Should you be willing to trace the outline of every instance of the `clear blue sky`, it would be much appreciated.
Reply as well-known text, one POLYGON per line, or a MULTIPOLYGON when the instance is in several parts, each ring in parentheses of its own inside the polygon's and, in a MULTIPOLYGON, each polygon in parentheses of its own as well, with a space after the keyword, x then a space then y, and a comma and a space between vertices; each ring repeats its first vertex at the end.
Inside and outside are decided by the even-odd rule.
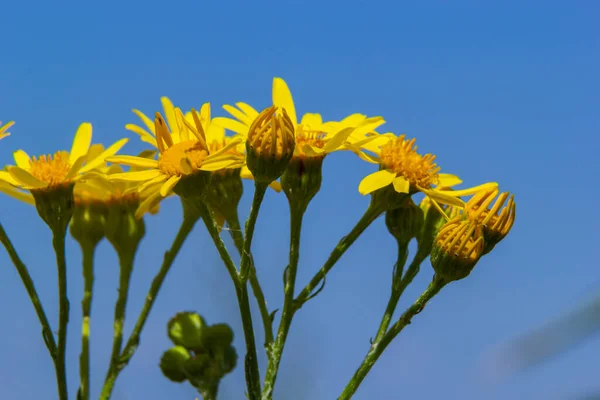
MULTIPOLYGON (((130 109, 138 108, 149 114, 159 109, 163 94, 186 109, 210 101, 218 114, 221 104, 244 100, 259 109, 269 104, 273 75, 288 80, 299 112, 321 112, 327 120, 354 112, 385 116, 387 130, 415 136, 421 151, 436 153, 443 169, 461 176, 468 185, 494 180, 516 194, 518 217, 511 235, 465 280, 451 285, 420 314, 380 360, 359 391, 355 399, 563 399, 600 387, 597 377, 600 343, 597 339, 549 363, 496 384, 482 374, 482 360, 490 349, 580 304, 600 290, 597 252, 599 215, 594 208, 600 195, 597 183, 600 118, 600 48, 599 5, 593 1, 414 2, 383 1, 149 2, 3 2, 0 44, 0 120, 18 122, 0 146, 1 163, 12 163, 11 152, 21 147, 32 155, 70 148, 73 133, 82 121, 92 121, 95 141, 108 143, 130 134, 123 125, 138 121, 130 109)), ((277 399, 334 399, 365 355, 387 300, 396 245, 379 219, 331 272, 325 291, 298 313, 282 364, 277 399)), ((156 364, 168 345, 165 327, 168 318, 180 310, 198 310, 210 323, 229 322, 237 332, 236 345, 241 350, 243 342, 234 291, 203 226, 198 226, 182 251, 146 327, 138 353, 118 381, 114 399, 194 399, 193 389, 164 380, 156 364)), ((32 306, 8 257, 0 251, 1 347, 0 390, 6 399, 56 399, 54 374, 32 306)), ((303 236, 299 282, 305 283, 362 213, 369 200, 356 192, 359 181, 374 169, 347 153, 326 159, 323 188, 308 210, 303 236)), ((32 273, 52 323, 56 326, 56 276, 49 232, 30 207, 2 197, 0 217, 32 273)), ((287 203, 284 197, 270 192, 261 211, 253 251, 271 308, 280 307, 282 297, 281 279, 288 249, 287 203)), ((96 397, 108 362, 118 270, 114 253, 104 242, 98 251, 92 327, 92 394, 96 397)), ((129 332, 150 282, 180 222, 180 204, 174 199, 166 202, 159 216, 147 218, 148 232, 135 267, 126 328, 129 332)), ((69 385, 73 397, 77 386, 82 280, 78 245, 69 239, 69 294, 72 306, 68 353, 69 385)), ((242 399, 244 387, 242 367, 222 382, 221 399, 242 399)), ((427 263, 404 298, 403 308, 424 288, 433 273, 427 263)), ((247 216, 252 186, 247 186, 240 212, 247 216)), ((123 149, 131 154, 144 148, 136 139, 123 149)))

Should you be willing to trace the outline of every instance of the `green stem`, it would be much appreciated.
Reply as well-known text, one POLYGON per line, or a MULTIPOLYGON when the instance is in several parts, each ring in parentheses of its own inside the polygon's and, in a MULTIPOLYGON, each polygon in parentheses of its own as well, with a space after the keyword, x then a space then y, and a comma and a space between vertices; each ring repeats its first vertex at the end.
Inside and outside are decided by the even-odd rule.
POLYGON ((118 295, 115 305, 113 342, 110 360, 110 364, 100 398, 103 399, 109 399, 111 395, 118 373, 122 369, 120 357, 123 339, 123 328, 125 320, 126 304, 127 304, 130 280, 133 269, 134 255, 131 251, 123 251, 118 253, 120 265, 120 271, 118 295))
POLYGON ((276 339, 269 352, 269 361, 265 378, 263 399, 271 399, 272 397, 279 366, 284 348, 295 311, 294 296, 296 278, 299 259, 299 252, 302 223, 305 209, 300 209, 290 206, 290 241, 289 264, 285 273, 284 286, 284 304, 278 331, 276 339))
MULTIPOLYGON (((400 298, 406 286, 402 284, 403 280, 402 278, 404 266, 406 262, 408 254, 408 242, 402 244, 399 240, 398 245, 398 256, 396 264, 394 268, 394 274, 392 282, 392 289, 390 297, 376 336, 374 342, 379 342, 386 332, 395 311, 400 298)), ((413 266, 412 263, 409 269, 408 273, 413 266)))
POLYGON ((91 308, 93 292, 94 272, 93 267, 96 244, 87 244, 82 242, 83 271, 84 285, 84 295, 82 301, 82 323, 80 365, 80 384, 78 400, 89 400, 90 396, 90 383, 89 370, 90 366, 89 343, 90 328, 91 308))
POLYGON ((32 279, 25 264, 22 262, 17 253, 2 225, 0 223, 0 240, 5 248, 18 273, 32 303, 39 320, 42 327, 42 335, 55 366, 56 371, 57 385, 62 378, 59 372, 56 362, 56 355, 57 349, 55 340, 47 317, 36 290, 32 279))
MULTIPOLYGON (((273 342, 273 331, 271 318, 268 310, 267 303, 256 273, 256 270, 252 255, 250 255, 250 263, 249 282, 257 302, 261 316, 262 321, 265 334, 265 348, 273 342)), ((232 239, 241 256, 244 250, 244 239, 239 220, 236 212, 235 217, 230 218, 227 222, 232 239)))
POLYGON ((264 183, 256 182, 254 196, 249 216, 245 226, 244 240, 244 250, 241 256, 240 267, 240 280, 244 285, 247 280, 250 266, 250 256, 251 246, 256 222, 261 204, 268 186, 264 183))
POLYGON ((58 274, 59 313, 58 341, 56 359, 59 400, 68 400, 65 359, 67 340, 67 327, 69 319, 69 301, 67 295, 67 269, 65 251, 65 245, 66 227, 61 227, 52 230, 53 234, 53 246, 56 254, 56 258, 58 274))
POLYGON ((326 276, 329 271, 334 267, 336 263, 346 251, 356 240, 373 221, 383 213, 383 210, 375 205, 370 204, 362 217, 353 228, 348 235, 344 236, 332 252, 326 262, 299 294, 296 298, 295 302, 298 308, 309 299, 313 291, 326 276))
POLYGON ((201 395, 203 400, 216 400, 218 391, 219 381, 215 381, 217 382, 212 382, 208 384, 202 385, 203 386, 198 389, 198 391, 201 395))
POLYGON ((107 378, 102 392, 101 399, 106 399, 110 398, 114 384, 120 372, 130 361, 138 347, 141 333, 144 327, 150 312, 167 275, 177 255, 196 222, 198 218, 188 217, 184 217, 178 232, 169 250, 165 253, 162 265, 152 282, 151 286, 147 294, 144 305, 131 334, 124 347, 121 353, 116 367, 110 371, 111 376, 107 378))
MULTIPOLYGON (((245 373, 249 400, 258 400, 260 396, 260 378, 255 340, 249 302, 247 286, 238 275, 237 270, 219 234, 217 225, 209 209, 202 202, 195 205, 200 214, 215 245, 230 275, 235 287, 240 311, 247 351, 245 359, 245 373)), ((246 240, 244 248, 248 242, 246 240)))
POLYGON ((422 311, 428 301, 436 295, 447 283, 435 276, 428 287, 410 307, 402 314, 398 320, 380 340, 373 342, 370 349, 365 358, 343 391, 338 400, 345 400, 349 399, 354 395, 358 388, 377 360, 386 348, 391 342, 411 321, 414 316, 422 311))

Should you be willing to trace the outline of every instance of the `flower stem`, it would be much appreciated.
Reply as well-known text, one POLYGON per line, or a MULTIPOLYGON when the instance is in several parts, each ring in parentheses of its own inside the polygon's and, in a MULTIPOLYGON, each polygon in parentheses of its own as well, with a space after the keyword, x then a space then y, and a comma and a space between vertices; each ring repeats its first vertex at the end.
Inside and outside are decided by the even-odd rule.
POLYGON ((178 232, 169 250, 165 253, 162 265, 152 282, 151 286, 147 294, 144 305, 131 334, 122 351, 116 368, 112 370, 112 375, 110 379, 107 378, 101 399, 107 399, 109 398, 116 379, 121 370, 128 364, 137 349, 140 340, 140 336, 160 289, 180 249, 197 221, 198 217, 184 217, 178 232))
POLYGON ((83 272, 84 284, 84 293, 82 301, 82 323, 80 363, 80 385, 78 395, 78 400, 89 400, 90 396, 90 382, 89 371, 90 365, 89 344, 91 308, 93 292, 94 272, 93 267, 96 244, 87 244, 82 241, 83 272))
POLYGON ((65 359, 67 340, 67 327, 69 319, 69 301, 67 295, 67 269, 65 251, 66 226, 58 226, 52 229, 53 235, 53 246, 56 254, 56 258, 58 274, 59 312, 58 344, 56 358, 59 400, 68 400, 65 359))
POLYGON ((299 259, 299 252, 302 224, 305 208, 297 208, 290 206, 290 241, 289 264, 284 275, 284 304, 280 322, 276 339, 269 351, 269 361, 265 378, 263 399, 271 399, 272 397, 279 366, 285 344, 296 308, 295 309, 294 298, 295 284, 299 259))
POLYGON ((260 182, 256 182, 254 196, 249 216, 245 226, 244 240, 244 248, 241 256, 240 267, 240 279, 241 283, 245 284, 248 278, 250 266, 250 254, 252 241, 255 227, 260 207, 267 189, 268 185, 260 182))
POLYGON ((370 204, 364 214, 350 232, 349 234, 343 237, 335 248, 331 253, 328 259, 322 267, 302 290, 296 298, 295 303, 299 309, 310 297, 313 291, 326 276, 329 271, 334 267, 336 263, 346 251, 356 240, 373 221, 383 213, 383 210, 376 205, 370 204))
POLYGON ((436 295, 447 283, 435 276, 428 287, 410 307, 403 313, 395 324, 380 339, 373 342, 368 353, 359 367, 343 391, 338 400, 348 400, 354 395, 358 388, 377 360, 386 348, 391 342, 411 321, 414 316, 422 311, 428 301, 436 295))
MULTIPOLYGON (((273 333, 272 322, 269 313, 266 300, 257 276, 253 258, 250 254, 250 263, 249 282, 257 302, 261 316, 262 321, 265 334, 265 348, 273 342, 273 333)), ((244 239, 239 220, 236 212, 235 217, 234 217, 227 220, 230 230, 229 230, 233 241, 241 256, 243 254, 244 244, 244 239)))
POLYGON ((217 380, 216 382, 212 382, 201 386, 198 390, 201 395, 203 400, 216 400, 218 391, 219 381, 217 380))
MULTIPOLYGON (((220 236, 216 222, 210 211, 204 203, 196 203, 195 205, 200 214, 215 245, 230 275, 235 287, 240 311, 247 351, 245 359, 245 373, 249 400, 258 400, 261 392, 260 383, 260 376, 258 366, 258 360, 248 295, 247 285, 238 274, 236 267, 229 254, 220 236)), ((252 233, 254 224, 252 221, 252 226, 250 230, 246 229, 246 231, 252 233)), ((259 210, 255 211, 253 220, 255 220, 259 210)), ((250 250, 246 240, 244 248, 250 250)))
POLYGON ((59 370, 56 363, 56 355, 57 349, 55 340, 48 320, 31 277, 26 266, 21 260, 19 256, 2 225, 0 223, 0 240, 5 248, 19 275, 37 314, 39 320, 42 327, 42 335, 55 366, 56 371, 57 383, 60 387, 59 380, 64 379, 64 375, 59 374, 59 370))
POLYGON ((120 265, 120 271, 118 295, 115 306, 113 344, 110 359, 110 364, 100 398, 103 399, 109 399, 111 395, 118 373, 122 369, 120 357, 123 338, 123 329, 125 318, 125 314, 131 276, 133 269, 134 253, 127 251, 123 251, 118 253, 120 265))

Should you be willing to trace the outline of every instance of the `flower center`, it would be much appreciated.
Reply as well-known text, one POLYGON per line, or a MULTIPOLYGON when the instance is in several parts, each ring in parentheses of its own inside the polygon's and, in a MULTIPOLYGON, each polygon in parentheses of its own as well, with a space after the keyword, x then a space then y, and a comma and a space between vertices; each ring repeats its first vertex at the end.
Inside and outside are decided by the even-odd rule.
POLYGON ((33 157, 31 161, 30 173, 36 178, 49 184, 49 186, 55 186, 64 183, 71 167, 69 160, 69 153, 65 151, 61 151, 51 155, 43 155, 38 158, 33 157))
POLYGON ((427 154, 423 156, 417 153, 415 143, 416 139, 406 140, 405 135, 401 135, 382 146, 380 152, 380 163, 387 169, 393 170, 396 174, 401 175, 409 181, 411 185, 427 188, 438 183, 438 173, 440 169, 435 162, 435 155, 427 154))
POLYGON ((201 166, 208 153, 204 146, 198 141, 194 140, 190 140, 174 144, 161 153, 158 163, 159 169, 169 176, 179 176, 189 174, 182 167, 183 160, 187 160, 193 169, 196 170, 201 166))
POLYGON ((319 148, 323 148, 326 142, 324 141, 325 133, 320 131, 312 130, 306 126, 300 125, 297 127, 295 139, 296 144, 295 149, 295 156, 304 157, 306 156, 302 149, 305 144, 319 148))

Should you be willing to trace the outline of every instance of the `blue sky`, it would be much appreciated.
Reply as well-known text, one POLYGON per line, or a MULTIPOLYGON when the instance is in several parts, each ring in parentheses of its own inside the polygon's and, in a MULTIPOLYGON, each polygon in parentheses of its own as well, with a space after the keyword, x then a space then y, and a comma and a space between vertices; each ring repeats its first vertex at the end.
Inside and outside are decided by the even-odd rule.
MULTIPOLYGON (((123 126, 136 120, 132 107, 150 114, 160 109, 160 96, 166 95, 185 109, 210 101, 216 115, 224 103, 246 101, 258 108, 269 105, 272 77, 281 75, 290 85, 298 112, 320 112, 328 120, 356 112, 386 117, 385 130, 416 137, 420 151, 436 153, 443 169, 461 176, 467 185, 493 180, 516 195, 518 218, 511 235, 478 265, 471 277, 448 286, 387 350, 354 398, 359 399, 433 398, 464 399, 568 399, 600 387, 597 380, 599 338, 542 366, 498 382, 487 375, 486 355, 498 345, 578 305, 600 291, 596 246, 600 216, 593 208, 600 193, 596 183, 600 93, 600 29, 597 24, 598 4, 592 1, 416 2, 379 1, 179 2, 147 2, 7 2, 1 6, 0 120, 17 122, 0 147, 2 163, 12 164, 11 152, 22 147, 32 156, 69 148, 77 126, 85 120, 94 123, 94 141, 107 144, 125 136, 132 139, 123 152, 133 154, 144 148, 123 126)), ((277 399, 333 399, 339 394, 368 349, 387 300, 396 248, 379 219, 344 257, 328 279, 325 291, 297 314, 283 361, 277 399)), ((226 322, 234 326, 238 350, 244 345, 234 291, 204 229, 199 224, 181 252, 147 324, 138 353, 119 378, 113 399, 194 399, 193 388, 164 380, 156 364, 168 345, 165 324, 176 311, 196 310, 211 323, 226 322)), ((10 399, 55 398, 54 374, 32 306, 8 257, 0 251, 1 346, 0 385, 3 396, 10 399)), ((336 154, 325 160, 323 188, 306 213, 298 284, 306 283, 363 212, 369 200, 356 192, 359 181, 374 169, 350 154, 336 154)), ((32 208, 3 197, 1 220, 31 271, 51 321, 57 326, 56 276, 50 234, 32 208)), ((253 251, 271 308, 279 307, 282 300, 281 278, 288 251, 287 203, 284 196, 269 192, 261 211, 253 251)), ((97 396, 108 363, 118 268, 113 250, 103 242, 96 258, 96 290, 92 326, 92 395, 97 396)), ((148 231, 135 266, 126 327, 130 331, 151 280, 182 219, 177 199, 165 202, 159 216, 147 218, 148 231)), ((68 239, 69 293, 72 306, 68 353, 69 385, 73 397, 77 386, 82 280, 78 245, 68 239)), ((244 393, 243 370, 239 367, 222 382, 221 399, 241 399, 244 393)), ((424 289, 433 272, 427 263, 400 305, 402 309, 424 289)), ((248 184, 240 211, 247 216, 252 190, 248 184)))

